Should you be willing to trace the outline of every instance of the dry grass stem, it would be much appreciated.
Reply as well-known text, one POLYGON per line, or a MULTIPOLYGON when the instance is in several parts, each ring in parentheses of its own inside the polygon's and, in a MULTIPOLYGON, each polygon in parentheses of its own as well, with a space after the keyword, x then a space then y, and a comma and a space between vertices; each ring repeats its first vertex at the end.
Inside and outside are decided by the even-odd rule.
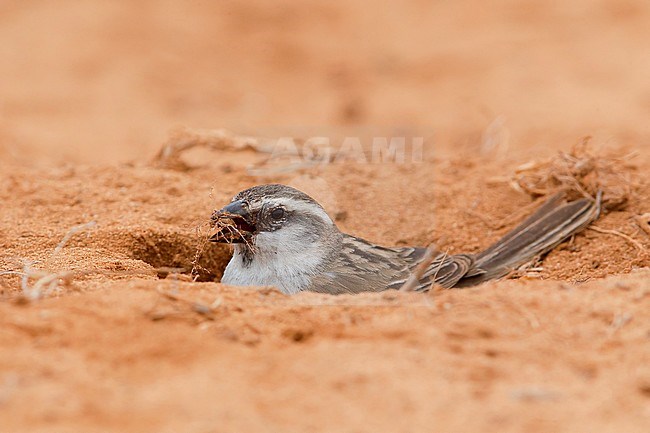
POLYGON ((213 221, 212 230, 209 236, 211 238, 222 236, 228 243, 232 243, 236 240, 241 240, 251 251, 254 247, 246 235, 240 231, 235 222, 234 219, 239 217, 235 215, 233 216, 226 214, 218 215, 213 221))
MULTIPOLYGON (((430 293, 433 293, 433 290, 437 283, 436 284, 436 279, 445 262, 445 261, 448 256, 448 251, 445 251, 440 258, 440 263, 432 276, 432 282, 429 288, 430 293)), ((439 258, 435 257, 434 260, 439 258)))
POLYGON ((59 243, 55 248, 50 258, 51 258, 58 254, 75 234, 82 231, 95 227, 97 225, 96 221, 90 221, 90 222, 73 226, 65 235, 59 243))
POLYGON ((518 313, 528 322, 529 326, 533 329, 537 329, 540 327, 540 323, 536 315, 522 304, 517 304, 506 298, 502 296, 498 296, 497 299, 504 305, 510 308, 514 311, 518 313))
POLYGON ((638 249, 641 253, 645 253, 646 249, 637 241, 631 237, 619 231, 615 230, 604 229, 594 225, 592 225, 586 228, 595 231, 599 233, 612 235, 617 236, 622 238, 638 249))
MULTIPOLYGON (((83 272, 66 270, 54 272, 44 269, 36 269, 32 267, 38 262, 24 261, 22 271, 11 270, 9 271, 3 271, 0 275, 16 275, 21 277, 21 287, 23 299, 31 301, 48 296, 58 290, 60 285, 69 285, 74 277, 84 273, 83 272), (34 284, 30 284, 33 280, 34 284)), ((68 231, 57 245, 52 253, 45 261, 46 266, 65 246, 75 234, 93 227, 97 224, 94 220, 90 222, 74 226, 68 231)))
POLYGON ((421 262, 411 274, 402 286, 400 287, 399 291, 413 291, 419 284, 420 280, 428 268, 434 258, 435 249, 433 246, 429 246, 425 252, 421 262))
POLYGON ((541 266, 543 262, 542 261, 541 256, 537 256, 530 261, 519 266, 518 268, 514 269, 504 276, 504 279, 517 279, 526 277, 527 278, 541 278, 541 273, 545 269, 541 266))
POLYGON ((264 146, 257 138, 245 136, 239 136, 223 129, 209 130, 198 130, 185 128, 172 133, 168 140, 161 148, 153 159, 153 164, 158 167, 182 170, 186 170, 190 168, 181 158, 184 153, 194 148, 203 147, 213 151, 220 151, 224 150, 237 151, 249 149, 261 152, 269 153, 273 151, 272 147, 264 146))
POLYGON ((585 138, 582 142, 572 148, 570 152, 561 152, 555 157, 542 161, 532 161, 522 165, 516 169, 510 183, 516 190, 525 192, 535 197, 548 195, 560 191, 565 191, 572 198, 583 197, 594 198, 599 190, 603 191, 603 207, 608 210, 620 209, 627 204, 634 190, 641 185, 634 180, 629 170, 634 167, 630 162, 637 154, 632 153, 621 156, 610 154, 596 154, 591 152, 589 148, 589 138, 585 138))
POLYGON ((632 321, 633 315, 628 312, 623 312, 625 313, 617 314, 614 316, 610 325, 609 332, 611 338, 614 334, 627 324, 632 321))
POLYGON ((209 226, 209 222, 204 223, 196 226, 196 231, 198 242, 197 246, 192 262, 191 261, 192 266, 190 274, 195 282, 200 276, 200 271, 211 272, 200 265, 200 259, 201 259, 209 241, 210 234, 209 231, 204 233, 203 230, 204 227, 209 226))
POLYGON ((226 214, 213 216, 211 221, 201 224, 196 227, 198 242, 195 254, 192 261, 192 268, 190 273, 195 281, 200 277, 199 271, 204 271, 209 273, 211 271, 198 264, 211 238, 220 238, 225 239, 227 243, 231 244, 236 240, 241 240, 249 249, 253 250, 254 246, 250 241, 248 237, 238 229, 236 224, 232 217, 226 214), (208 230, 204 232, 206 226, 208 230))
MULTIPOLYGON (((9 270, 0 272, 0 276, 5 275, 11 275, 20 277, 20 285, 22 294, 18 301, 34 301, 51 295, 59 290, 63 286, 69 286, 75 278, 90 275, 142 275, 143 272, 91 270, 67 270, 53 271, 46 269, 41 269, 33 267, 39 262, 29 261, 25 261, 22 266, 22 270, 9 270)), ((87 223, 77 225, 71 228, 57 245, 51 255, 45 260, 44 264, 46 268, 48 263, 60 252, 74 235, 95 226, 96 222, 92 221, 87 223)))
POLYGON ((650 236, 650 213, 644 213, 646 214, 635 216, 635 220, 638 226, 649 236, 650 236))
POLYGON ((18 271, 8 271, 7 273, 20 276, 21 280, 22 300, 33 301, 47 297, 58 292, 61 287, 69 287, 75 279, 86 276, 93 275, 116 276, 127 276, 150 275, 148 272, 140 271, 119 271, 97 270, 67 270, 54 272, 32 268, 33 262, 27 262, 22 272, 18 271))
POLYGON ((211 305, 209 305, 186 298, 178 294, 174 293, 158 288, 156 292, 160 295, 157 299, 154 306, 145 314, 154 321, 164 319, 175 316, 181 316, 186 313, 189 312, 195 313, 208 320, 214 320, 215 318, 216 309, 220 306, 222 302, 221 298, 217 298, 211 305), (156 311, 161 299, 165 299, 182 305, 186 308, 183 309, 176 309, 170 312, 156 311))

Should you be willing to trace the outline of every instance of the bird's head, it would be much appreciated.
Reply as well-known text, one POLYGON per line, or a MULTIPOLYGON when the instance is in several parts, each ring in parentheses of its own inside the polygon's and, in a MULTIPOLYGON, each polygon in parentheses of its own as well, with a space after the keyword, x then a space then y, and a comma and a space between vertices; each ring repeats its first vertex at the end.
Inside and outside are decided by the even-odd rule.
POLYGON ((281 184, 269 184, 252 187, 237 194, 228 205, 214 212, 211 217, 214 227, 210 238, 211 242, 240 244, 255 251, 265 251, 277 254, 284 252, 296 252, 307 249, 313 244, 322 242, 338 230, 332 220, 321 206, 313 198, 298 190, 281 184))

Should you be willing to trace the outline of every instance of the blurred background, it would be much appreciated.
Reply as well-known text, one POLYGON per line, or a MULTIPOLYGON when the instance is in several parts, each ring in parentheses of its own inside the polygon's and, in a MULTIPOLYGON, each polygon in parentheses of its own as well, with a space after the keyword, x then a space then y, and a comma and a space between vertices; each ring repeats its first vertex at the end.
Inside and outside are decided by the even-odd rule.
POLYGON ((151 157, 175 127, 224 128, 239 132, 308 125, 313 127, 368 126, 423 128, 435 132, 439 144, 470 143, 494 125, 505 131, 512 148, 567 146, 590 134, 605 142, 646 142, 650 136, 650 3, 646 0, 601 0, 543 1, 491 0, 369 2, 361 0, 149 1, 65 0, 49 1, 3 0, 0 4, 0 159, 24 163, 117 162, 151 157))

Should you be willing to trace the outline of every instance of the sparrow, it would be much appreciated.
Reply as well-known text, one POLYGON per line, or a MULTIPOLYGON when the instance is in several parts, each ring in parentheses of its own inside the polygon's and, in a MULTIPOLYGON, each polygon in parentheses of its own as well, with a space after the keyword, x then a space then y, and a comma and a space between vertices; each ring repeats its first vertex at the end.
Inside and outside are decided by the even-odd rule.
POLYGON ((233 244, 233 255, 224 272, 221 282, 229 285, 242 286, 274 286, 287 295, 307 291, 334 294, 372 292, 403 288, 410 278, 412 290, 425 291, 434 285, 449 288, 474 286, 485 281, 503 277, 518 267, 549 251, 567 238, 588 226, 600 213, 600 199, 585 198, 567 202, 561 193, 551 197, 532 215, 484 251, 477 254, 456 254, 450 255, 423 247, 384 247, 340 231, 334 221, 317 201, 299 190, 280 184, 267 184, 253 187, 240 192, 222 209, 214 211, 211 217, 213 228, 209 236, 211 242, 233 244))

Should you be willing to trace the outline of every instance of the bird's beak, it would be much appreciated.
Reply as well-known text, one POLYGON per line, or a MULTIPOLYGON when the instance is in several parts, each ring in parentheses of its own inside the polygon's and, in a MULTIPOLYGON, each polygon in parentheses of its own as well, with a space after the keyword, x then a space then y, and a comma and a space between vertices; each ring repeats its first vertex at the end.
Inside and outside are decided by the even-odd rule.
POLYGON ((223 243, 243 243, 248 241, 252 236, 255 231, 255 223, 246 203, 242 201, 234 201, 229 204, 220 210, 213 212, 211 218, 212 226, 209 238, 210 242, 223 243))

